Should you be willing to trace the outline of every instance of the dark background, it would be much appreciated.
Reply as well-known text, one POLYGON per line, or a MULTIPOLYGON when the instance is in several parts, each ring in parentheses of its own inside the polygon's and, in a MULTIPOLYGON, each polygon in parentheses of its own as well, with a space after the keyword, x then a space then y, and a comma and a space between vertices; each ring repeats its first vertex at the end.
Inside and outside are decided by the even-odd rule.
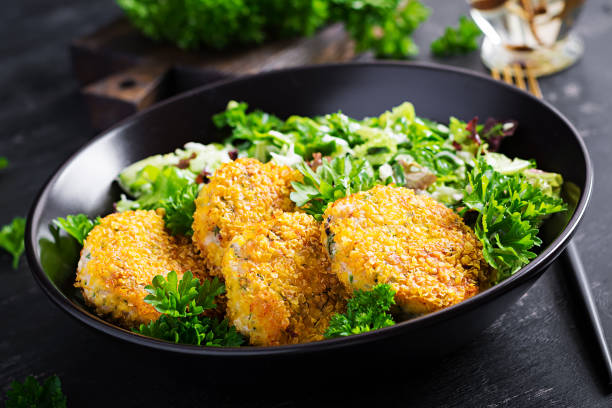
MULTIPOLYGON (((30 373, 42 378, 58 373, 70 406, 225 406, 299 407, 341 405, 449 407, 541 407, 545 406, 610 407, 612 402, 594 341, 584 323, 585 317, 563 263, 557 262, 520 300, 468 346, 452 356, 420 367, 399 358, 382 357, 376 365, 348 371, 332 360, 307 364, 303 361, 284 361, 272 366, 280 378, 270 379, 267 361, 247 366, 236 364, 223 368, 213 361, 185 359, 149 351, 115 340, 81 326, 53 305, 36 285, 23 258, 19 270, 10 269, 10 256, 0 252, 0 394, 4 394, 13 380, 22 380, 30 373)), ((76 1, 13 0, 3 3, 0 19, 0 155, 10 159, 10 167, 0 172, 0 225, 8 223, 15 215, 25 215, 42 184, 66 158, 93 135, 76 84, 71 75, 67 45, 72 38, 88 33, 121 13, 110 0, 76 1)), ((563 73, 540 80, 544 95, 578 127, 592 156, 596 173, 592 203, 574 239, 581 253, 608 337, 612 341, 610 229, 612 222, 609 201, 612 196, 611 164, 612 60, 612 0, 588 0, 577 29, 586 41, 586 55, 578 65, 563 73)), ((435 11, 430 21, 421 28, 416 37, 422 49, 420 60, 429 60, 428 44, 468 9, 460 0, 426 0, 435 11)), ((440 61, 484 72, 476 52, 468 56, 440 61)), ((354 355, 357 362, 365 356, 354 355)))

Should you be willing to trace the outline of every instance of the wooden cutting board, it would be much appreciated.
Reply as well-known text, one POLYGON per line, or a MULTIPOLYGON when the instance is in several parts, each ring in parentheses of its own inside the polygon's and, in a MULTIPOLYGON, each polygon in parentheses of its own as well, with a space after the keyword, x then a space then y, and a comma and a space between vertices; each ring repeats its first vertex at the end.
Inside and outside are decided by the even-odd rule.
POLYGON ((189 89, 223 79, 276 69, 304 65, 347 61, 355 58, 354 45, 340 24, 326 27, 311 37, 270 42, 257 47, 236 49, 221 52, 213 51, 189 52, 164 43, 155 42, 144 37, 122 17, 87 36, 73 40, 70 49, 73 71, 81 87, 81 92, 89 109, 92 126, 96 132, 106 129, 120 120, 161 100, 189 89))

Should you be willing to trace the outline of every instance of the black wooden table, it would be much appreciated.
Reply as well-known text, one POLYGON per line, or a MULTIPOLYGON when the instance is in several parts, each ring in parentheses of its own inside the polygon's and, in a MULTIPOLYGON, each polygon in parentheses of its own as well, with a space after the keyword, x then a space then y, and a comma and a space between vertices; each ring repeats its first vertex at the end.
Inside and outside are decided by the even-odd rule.
MULTIPOLYGON (((217 375, 218 369, 204 360, 190 361, 148 351, 110 338, 83 327, 54 306, 36 285, 23 258, 18 271, 10 268, 10 258, 2 252, 0 261, 0 392, 3 396, 12 380, 22 380, 31 373, 41 377, 59 374, 70 406, 221 406, 301 407, 346 405, 444 407, 544 407, 549 406, 612 407, 594 342, 587 329, 584 316, 563 264, 557 261, 535 286, 481 335, 462 351, 426 367, 412 367, 408 361, 381 361, 379 367, 347 375, 341 367, 322 364, 319 371, 329 373, 323 382, 316 372, 294 377, 300 366, 282 366, 284 381, 266 381, 266 361, 253 368, 235 368, 217 375)), ((10 0, 3 2, 0 24, 0 156, 7 156, 12 164, 0 173, 0 224, 8 223, 15 215, 25 215, 41 185, 55 168, 92 136, 71 72, 67 52, 67 42, 118 16, 119 10, 108 0, 77 1, 10 0)), ((579 129, 591 153, 596 174, 592 204, 574 240, 583 258, 608 336, 612 343, 612 252, 611 248, 612 150, 612 0, 589 0, 578 28, 586 42, 586 55, 578 65, 563 73, 540 81, 546 99, 560 109, 579 129)), ((422 50, 420 59, 429 59, 427 44, 468 9, 463 1, 426 0, 436 13, 416 36, 422 50)), ((439 61, 485 72, 475 52, 469 56, 439 61)))

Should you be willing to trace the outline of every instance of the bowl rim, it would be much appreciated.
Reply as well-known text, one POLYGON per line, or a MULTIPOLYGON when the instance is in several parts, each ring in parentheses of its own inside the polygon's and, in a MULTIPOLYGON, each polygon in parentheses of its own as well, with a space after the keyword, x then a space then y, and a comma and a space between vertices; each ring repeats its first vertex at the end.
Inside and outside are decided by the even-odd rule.
POLYGON ((226 357, 258 357, 292 355, 321 351, 336 350, 395 336, 404 331, 414 330, 448 320, 455 316, 481 306, 537 276, 537 271, 544 271, 565 248, 583 217, 592 192, 593 180, 593 166, 586 145, 577 130, 567 118, 548 102, 537 98, 529 93, 480 73, 464 68, 425 62, 371 61, 309 65, 276 70, 213 82, 169 98, 127 118, 89 140, 59 166, 44 183, 33 202, 27 218, 25 238, 26 254, 29 266, 36 281, 43 291, 59 308, 85 325, 119 339, 158 350, 190 355, 226 357), (35 250, 41 215, 43 210, 42 204, 50 193, 50 189, 69 165, 85 150, 102 139, 110 136, 164 106, 217 87, 250 81, 254 78, 273 76, 282 73, 377 66, 433 70, 464 75, 492 83, 518 93, 539 103, 556 115, 571 131, 579 146, 585 161, 586 172, 585 183, 580 199, 572 216, 561 233, 532 261, 501 283, 453 306, 388 327, 356 335, 301 344, 266 347, 214 347, 177 344, 140 335, 106 321, 67 298, 46 275, 35 250))

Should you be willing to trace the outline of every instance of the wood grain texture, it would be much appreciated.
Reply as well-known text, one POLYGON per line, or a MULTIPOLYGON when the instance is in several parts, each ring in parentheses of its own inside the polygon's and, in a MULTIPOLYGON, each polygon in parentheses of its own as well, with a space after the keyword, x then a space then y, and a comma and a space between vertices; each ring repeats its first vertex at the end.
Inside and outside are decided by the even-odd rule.
POLYGON ((152 62, 137 65, 110 75, 81 88, 81 93, 86 102, 92 127, 98 131, 106 129, 123 119, 158 102, 165 96, 170 94, 170 85, 168 80, 170 65, 162 63, 152 62))
POLYGON ((310 64, 345 61, 354 57, 354 45, 341 25, 337 24, 324 28, 311 37, 289 39, 270 42, 254 47, 233 49, 221 51, 208 50, 194 51, 185 51, 171 45, 152 41, 144 37, 128 23, 126 19, 120 18, 87 35, 74 40, 70 46, 75 75, 82 84, 87 84, 105 77, 110 73, 147 61, 156 61, 179 67, 190 67, 205 71, 215 71, 227 76, 239 76, 273 69, 310 64))
MULTIPOLYGON (((124 344, 83 327, 52 305, 35 283, 23 259, 17 272, 10 268, 10 257, 0 252, 0 322, 0 395, 4 394, 12 380, 22 380, 29 374, 45 377, 56 372, 60 376, 71 407, 148 406, 272 407, 355 406, 425 407, 611 407, 612 399, 601 382, 596 350, 583 325, 583 318, 562 264, 556 262, 532 289, 480 336, 460 352, 424 367, 417 367, 400 356, 342 356, 343 364, 318 361, 257 362, 255 366, 225 369, 213 361, 185 359, 124 344), (367 357, 376 360, 366 371, 354 368, 367 357)), ((73 39, 118 16, 118 11, 106 0, 77 1, 9 0, 0 16, 1 51, 0 82, 3 103, 0 107, 0 154, 9 158, 11 166, 0 172, 0 224, 8 223, 14 215, 24 215, 48 175, 92 136, 77 84, 72 78, 65 46, 73 39)), ((593 158, 596 175, 593 202, 576 237, 608 335, 612 341, 612 253, 610 242, 612 184, 610 180, 612 149, 609 136, 612 86, 610 43, 612 36, 612 3, 608 0, 590 0, 577 27, 587 44, 584 60, 569 71, 541 81, 544 96, 571 119, 582 134, 593 158)), ((466 12, 464 3, 433 0, 426 2, 436 11, 431 21, 420 30, 416 38, 422 49, 421 59, 428 59, 427 46, 448 24, 456 24, 457 15, 466 12)), ((476 54, 440 61, 484 72, 476 54)))
POLYGON ((354 57, 354 45, 340 24, 336 24, 322 29, 312 36, 268 42, 256 47, 231 49, 223 51, 185 51, 168 44, 155 42, 144 37, 123 18, 119 18, 89 34, 72 41, 70 48, 73 72, 83 87, 82 91, 88 106, 92 126, 97 132, 105 129, 126 117, 182 90, 174 85, 185 81, 181 76, 188 70, 189 79, 194 86, 206 84, 215 80, 294 66, 347 61, 354 57), (176 81, 164 81, 172 68, 176 81))

